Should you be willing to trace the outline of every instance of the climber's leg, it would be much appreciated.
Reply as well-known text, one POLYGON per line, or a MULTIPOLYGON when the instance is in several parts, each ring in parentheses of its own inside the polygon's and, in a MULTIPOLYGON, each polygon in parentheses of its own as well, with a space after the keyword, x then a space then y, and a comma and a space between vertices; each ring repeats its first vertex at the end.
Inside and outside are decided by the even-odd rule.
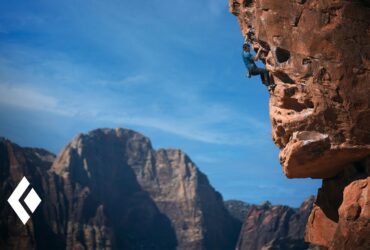
POLYGON ((264 70, 264 76, 265 82, 267 86, 271 85, 269 73, 267 70, 264 70))
POLYGON ((250 72, 251 75, 260 75, 262 83, 267 86, 271 85, 270 84, 269 73, 266 69, 256 67, 250 70, 250 72))

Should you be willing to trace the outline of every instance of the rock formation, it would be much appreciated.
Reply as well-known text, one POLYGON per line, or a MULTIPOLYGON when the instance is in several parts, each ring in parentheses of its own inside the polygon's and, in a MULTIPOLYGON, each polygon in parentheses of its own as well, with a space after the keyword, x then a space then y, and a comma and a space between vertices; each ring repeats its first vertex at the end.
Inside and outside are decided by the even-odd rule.
POLYGON ((362 1, 333 1, 329 0, 317 1, 291 1, 279 2, 272 0, 232 0, 230 4, 232 13, 237 14, 244 35, 251 31, 255 34, 252 39, 255 47, 261 46, 270 51, 264 54, 265 65, 272 74, 277 87, 270 99, 270 115, 273 127, 273 140, 281 149, 281 160, 285 173, 290 177, 309 177, 324 178, 334 176, 349 163, 363 158, 370 153, 370 134, 367 128, 370 118, 369 80, 370 58, 369 5, 362 1))
POLYGON ((0 218, 0 249, 35 249, 35 242, 40 242, 41 249, 46 249, 42 242, 58 240, 47 233, 51 231, 46 225, 42 225, 45 221, 41 219, 43 217, 40 209, 35 210, 34 220, 29 220, 27 224, 24 226, 7 202, 9 196, 24 176, 29 180, 32 180, 32 186, 41 197, 42 200, 45 199, 44 195, 47 184, 48 178, 47 172, 51 165, 55 157, 53 154, 42 149, 30 148, 22 148, 1 137, 0 140, 0 218))
POLYGON ((334 178, 327 179, 323 180, 322 188, 319 190, 316 204, 308 221, 306 235, 307 240, 316 244, 327 246, 331 249, 370 249, 370 158, 353 164, 334 178))
POLYGON ((319 192, 317 204, 310 218, 307 239, 314 243, 318 243, 331 249, 348 249, 349 243, 352 249, 370 249, 369 229, 370 225, 368 188, 369 176, 366 157, 370 154, 370 80, 370 18, 370 2, 365 0, 354 0, 350 1, 314 0, 281 1, 269 0, 230 0, 230 11, 236 15, 243 34, 249 37, 255 50, 261 47, 265 49, 262 59, 277 85, 270 98, 270 116, 272 124, 272 133, 275 144, 281 149, 280 160, 285 174, 290 178, 303 178, 307 177, 324 179, 322 188, 319 192))
POLYGON ((251 204, 246 203, 242 201, 236 200, 228 200, 224 202, 225 206, 229 212, 231 216, 232 216, 238 220, 242 223, 244 222, 246 216, 250 210, 252 206, 251 204))
POLYGON ((297 209, 294 209, 287 206, 273 206, 268 202, 261 205, 252 205, 244 220, 244 223, 239 238, 236 250, 249 250, 272 249, 282 249, 286 250, 291 249, 308 249, 310 248, 309 244, 305 243, 304 238, 305 227, 309 215, 313 207, 314 197, 311 197, 302 203, 301 207, 297 209))
POLYGON ((80 134, 65 147, 54 161, 53 155, 43 150, 22 148, 6 140, 0 140, 1 195, 2 199, 0 229, 0 249, 7 249, 164 249, 234 249, 241 225, 237 220, 231 217, 223 205, 222 196, 211 187, 206 176, 200 172, 188 156, 178 150, 153 150, 149 139, 131 130, 117 129, 99 129, 86 134, 80 134), (36 191, 42 197, 42 202, 28 223, 24 226, 5 202, 24 174, 29 179, 36 191))

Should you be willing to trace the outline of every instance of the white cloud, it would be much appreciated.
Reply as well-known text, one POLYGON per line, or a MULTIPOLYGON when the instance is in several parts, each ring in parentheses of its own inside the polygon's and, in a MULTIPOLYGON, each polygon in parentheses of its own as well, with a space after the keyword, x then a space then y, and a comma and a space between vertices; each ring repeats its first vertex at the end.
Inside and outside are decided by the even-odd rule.
POLYGON ((29 87, 21 86, 17 86, 9 84, 0 84, 0 103, 2 104, 9 105, 22 108, 45 111, 54 110, 57 108, 57 100, 53 97, 43 94, 39 91, 29 87))
MULTIPOLYGON (((225 131, 221 128, 216 128, 213 116, 209 119, 205 118, 200 120, 194 119, 178 119, 158 114, 142 114, 137 116, 130 114, 115 114, 113 117, 112 115, 95 117, 95 119, 102 121, 108 121, 116 124, 140 126, 145 127, 154 128, 169 133, 180 136, 187 139, 213 144, 228 145, 242 145, 247 146, 260 145, 264 143, 263 136, 259 133, 249 134, 245 131, 238 130, 234 131, 225 131)), ((240 123, 240 121, 230 121, 230 126, 236 125, 234 122, 240 123)))
MULTIPOLYGON (((67 100, 60 100, 54 96, 45 94, 41 90, 22 85, 0 84, 0 104, 13 106, 30 110, 50 112, 59 115, 72 117, 77 116, 84 119, 112 123, 117 126, 138 126, 152 128, 156 129, 188 139, 212 144, 233 145, 253 145, 257 143, 261 144, 261 135, 248 135, 241 129, 245 126, 236 123, 241 123, 248 122, 251 127, 259 126, 259 122, 252 118, 237 120, 228 120, 230 115, 237 117, 232 111, 225 108, 206 108, 206 115, 197 119, 193 117, 183 118, 173 117, 159 113, 152 113, 148 107, 148 112, 140 110, 140 105, 133 105, 128 109, 122 106, 118 110, 111 107, 107 100, 98 101, 102 105, 95 105, 96 99, 90 100, 82 97, 85 101, 80 103, 67 100), (221 122, 230 123, 230 126, 242 127, 234 131, 223 130, 214 125, 221 122), (221 113, 216 113, 218 109, 221 113)), ((69 92, 70 100, 79 100, 79 97, 72 98, 69 92)))
MULTIPOLYGON (((251 146, 269 141, 269 127, 265 124, 243 112, 239 112, 221 102, 204 93, 211 87, 209 76, 193 75, 179 69, 173 68, 158 72, 143 64, 133 72, 127 71, 122 67, 107 70, 96 67, 91 63, 77 60, 70 54, 58 51, 29 47, 22 45, 5 43, 1 50, 0 65, 0 105, 8 105, 38 111, 45 111, 60 115, 92 121, 98 121, 116 126, 138 126, 156 129, 192 140, 212 144, 235 145, 246 145, 251 146)), ((164 59, 152 56, 156 64, 164 59)), ((217 8, 225 4, 218 1, 213 8, 217 8)))
POLYGON ((220 162, 224 159, 219 158, 214 155, 211 156, 206 154, 196 154, 191 156, 194 161, 198 163, 209 163, 213 164, 219 162, 220 162))
POLYGON ((143 83, 147 81, 148 79, 148 77, 144 75, 140 74, 136 74, 138 75, 130 75, 123 78, 119 80, 110 80, 98 79, 93 83, 104 86, 113 85, 124 85, 122 86, 129 85, 134 85, 143 83))

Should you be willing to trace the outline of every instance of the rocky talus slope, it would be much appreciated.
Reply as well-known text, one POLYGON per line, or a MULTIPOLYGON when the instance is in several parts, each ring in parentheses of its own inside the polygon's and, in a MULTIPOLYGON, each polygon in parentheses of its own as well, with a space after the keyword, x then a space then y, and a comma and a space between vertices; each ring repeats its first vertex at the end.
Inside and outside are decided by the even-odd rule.
POLYGON ((323 179, 323 184, 319 192, 315 207, 308 222, 306 239, 313 243, 332 249, 370 249, 370 191, 369 162, 367 158, 370 152, 370 2, 366 0, 354 0, 350 1, 340 0, 308 0, 286 1, 264 0, 229 0, 230 10, 236 16, 243 34, 249 36, 254 49, 265 48, 262 59, 277 85, 270 97, 270 114, 274 142, 281 149, 280 160, 285 174, 291 178, 303 178, 307 177, 323 179))
POLYGON ((153 150, 149 139, 134 131, 122 129, 99 129, 86 134, 81 134, 74 138, 61 152, 57 157, 44 150, 23 148, 4 139, 0 139, 0 166, 1 200, 0 243, 0 249, 145 249, 217 249, 221 250, 234 249, 240 229, 241 223, 229 215, 223 204, 222 196, 210 185, 206 176, 200 172, 188 156, 178 150, 153 150), (7 198, 23 176, 26 176, 43 201, 25 227, 6 203, 7 198))

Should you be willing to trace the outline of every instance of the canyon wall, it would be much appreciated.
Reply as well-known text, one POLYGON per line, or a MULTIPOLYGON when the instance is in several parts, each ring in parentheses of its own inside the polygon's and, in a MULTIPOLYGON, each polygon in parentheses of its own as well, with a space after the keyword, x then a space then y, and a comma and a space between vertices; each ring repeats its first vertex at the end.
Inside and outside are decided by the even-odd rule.
POLYGON ((23 148, 5 139, 0 139, 0 176, 1 190, 0 249, 126 249, 130 250, 145 249, 151 250, 190 249, 200 250, 207 249, 223 250, 234 249, 242 224, 230 215, 224 206, 222 197, 210 184, 207 178, 195 165, 188 156, 179 150, 167 149, 154 150, 148 138, 131 130, 121 129, 99 129, 86 134, 80 134, 67 144, 57 157, 44 150, 23 148), (6 201, 24 175, 43 200, 25 227, 6 201))
MULTIPOLYGON (((37 209, 32 219, 25 226, 20 220, 9 205, 7 201, 10 195, 23 177, 26 176, 28 180, 32 180, 32 186, 44 201, 45 195, 48 191, 48 185, 49 177, 47 172, 55 158, 55 155, 43 149, 31 148, 23 148, 3 138, 0 138, 0 220, 0 249, 35 249, 35 243, 38 242, 40 249, 48 249, 47 242, 55 242, 55 247, 60 243, 55 234, 51 233, 51 228, 45 222, 45 218, 41 209, 37 209)), ((63 249, 56 247, 52 249, 63 249)))
POLYGON ((244 213, 243 225, 237 245, 236 250, 252 250, 271 249, 298 250, 317 249, 305 242, 304 237, 305 227, 310 213, 313 207, 314 197, 310 197, 297 209, 281 205, 272 205, 267 202, 261 205, 250 205, 244 208, 237 204, 236 203, 228 204, 228 207, 232 215, 239 217, 240 212, 244 213), (235 207, 230 206, 232 205, 237 206, 237 208, 243 208, 241 211, 235 211, 235 207))
POLYGON ((367 157, 370 153, 370 18, 370 1, 318 0, 277 1, 273 0, 229 0, 230 12, 236 15, 243 35, 248 37, 254 49, 265 48, 261 58, 270 72, 276 87, 270 96, 270 115, 273 141, 280 149, 280 160, 285 174, 290 178, 323 178, 323 186, 319 191, 317 201, 307 226, 306 239, 313 243, 332 249, 370 249, 369 229, 370 225, 369 206, 370 198, 368 188, 369 184, 369 169, 367 157))

